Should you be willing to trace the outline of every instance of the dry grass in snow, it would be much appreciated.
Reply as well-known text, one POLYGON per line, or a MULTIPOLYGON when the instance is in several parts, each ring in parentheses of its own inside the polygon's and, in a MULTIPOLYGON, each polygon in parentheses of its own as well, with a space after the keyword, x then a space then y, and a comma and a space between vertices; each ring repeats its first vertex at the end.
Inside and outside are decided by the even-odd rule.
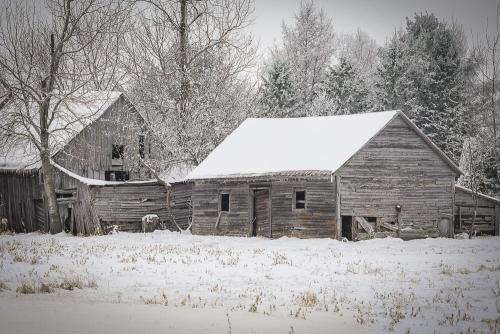
POLYGON ((304 240, 284 238, 276 240, 253 238, 207 237, 157 231, 148 235, 123 233, 109 236, 80 238, 63 235, 52 236, 35 234, 0 236, 0 300, 14 294, 48 293, 62 300, 70 294, 72 301, 104 303, 153 304, 184 308, 225 309, 228 313, 236 311, 307 320, 317 313, 346 317, 354 324, 375 331, 391 331, 407 333, 449 333, 500 332, 500 237, 494 237, 469 240, 431 239, 404 242, 398 239, 380 239, 368 241, 343 243, 329 239, 304 240))

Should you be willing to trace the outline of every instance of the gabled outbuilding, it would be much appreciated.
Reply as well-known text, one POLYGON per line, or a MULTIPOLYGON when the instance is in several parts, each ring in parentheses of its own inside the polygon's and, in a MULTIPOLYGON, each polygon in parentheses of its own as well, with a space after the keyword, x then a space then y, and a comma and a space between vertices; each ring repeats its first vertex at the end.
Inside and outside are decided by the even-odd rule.
POLYGON ((193 210, 193 233, 250 236, 278 237, 285 236, 361 239, 369 236, 398 235, 404 238, 412 238, 453 234, 453 226, 455 181, 462 171, 400 111, 383 112, 336 116, 278 119, 247 119, 230 135, 194 170, 185 178, 193 182, 192 206, 193 210))

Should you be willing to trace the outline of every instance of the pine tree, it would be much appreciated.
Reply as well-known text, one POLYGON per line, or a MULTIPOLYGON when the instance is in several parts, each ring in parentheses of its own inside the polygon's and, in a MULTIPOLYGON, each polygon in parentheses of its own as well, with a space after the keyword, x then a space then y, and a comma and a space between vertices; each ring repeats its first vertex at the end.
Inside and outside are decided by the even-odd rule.
POLYGON ((312 1, 302 2, 298 12, 295 16, 294 24, 290 26, 283 24, 283 46, 275 53, 275 57, 280 57, 286 61, 290 67, 292 80, 294 84, 296 96, 295 100, 297 104, 295 109, 297 112, 296 116, 309 116, 313 101, 319 92, 321 83, 324 79, 325 71, 330 62, 334 52, 334 34, 331 19, 327 16, 323 10, 318 10, 312 1))
POLYGON ((367 99, 368 95, 368 90, 363 81, 360 75, 346 58, 342 57, 339 64, 336 66, 330 66, 327 72, 324 87, 326 93, 335 104, 335 114, 349 114, 367 112, 370 108, 370 103, 367 99))
POLYGON ((453 160, 458 161, 462 147, 464 128, 462 119, 465 97, 465 76, 463 66, 466 57, 464 36, 461 28, 455 25, 450 25, 440 21, 432 14, 416 14, 413 19, 407 19, 405 32, 399 36, 392 39, 382 52, 382 63, 379 69, 381 94, 381 98, 388 108, 400 107, 416 124, 433 141, 453 160))
POLYGON ((380 63, 377 69, 378 79, 375 84, 375 88, 378 94, 378 98, 384 109, 389 110, 401 109, 403 105, 403 97, 401 93, 401 85, 405 70, 404 61, 404 44, 399 33, 395 32, 383 49, 382 47, 379 53, 380 63))
POLYGON ((295 104, 295 93, 292 82, 291 71, 287 63, 280 59, 275 59, 271 65, 269 70, 262 79, 262 85, 260 88, 260 102, 263 114, 267 116, 271 115, 279 117, 288 117, 293 116, 293 108, 295 104))

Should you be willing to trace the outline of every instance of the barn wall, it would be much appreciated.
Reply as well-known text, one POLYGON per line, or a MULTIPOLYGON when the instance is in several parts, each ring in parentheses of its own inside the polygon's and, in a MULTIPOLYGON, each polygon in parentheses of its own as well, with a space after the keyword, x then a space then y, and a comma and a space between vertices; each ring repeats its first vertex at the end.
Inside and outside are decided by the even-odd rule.
POLYGON ((193 212, 193 223, 192 230, 193 234, 210 235, 246 236, 250 232, 249 221, 249 214, 250 210, 249 199, 249 183, 196 183, 193 188, 192 200, 193 212), (219 218, 219 194, 222 192, 230 192, 230 212, 222 212, 219 218))
MULTIPOLYGON (((142 121, 133 106, 122 96, 97 120, 88 126, 63 148, 64 149, 55 155, 54 160, 59 164, 69 170, 82 176, 90 178, 104 180, 105 178, 105 171, 112 170, 120 170, 129 171, 131 179, 149 178, 149 176, 145 171, 140 169, 136 160, 139 150, 139 135, 144 131, 141 131, 142 121), (125 156, 122 168, 112 167, 112 144, 125 145, 125 156)), ((148 139, 146 138, 145 154, 149 154, 149 150, 148 139)))
POLYGON ((193 225, 192 230, 194 234, 215 235, 249 236, 251 232, 251 226, 253 215, 253 204, 252 189, 265 187, 270 189, 271 224, 272 238, 278 238, 282 236, 291 236, 307 238, 312 237, 335 237, 335 185, 328 180, 321 181, 275 180, 265 183, 249 181, 231 182, 196 182, 193 188, 192 202, 193 208, 193 225), (292 205, 293 193, 295 188, 306 189, 307 210, 295 210, 292 205), (230 212, 221 212, 219 218, 219 195, 223 192, 230 192, 230 212))
POLYGON ((168 222, 168 213, 166 207, 166 191, 163 186, 155 183, 149 184, 128 184, 116 186, 90 186, 90 194, 94 210, 101 222, 102 228, 104 232, 108 231, 112 225, 118 225, 120 231, 140 231, 142 217, 148 214, 154 214, 158 215, 161 221, 168 222))
MULTIPOLYGON (((490 198, 480 195, 477 197, 477 211, 473 229, 482 234, 491 234, 498 235, 500 215, 500 204, 496 201, 490 198)), ((466 232, 470 233, 472 226, 472 221, 474 213, 475 203, 472 193, 456 186, 455 203, 455 214, 454 221, 456 233, 466 232)))
POLYGON ((11 170, 0 170, 0 218, 8 218, 9 228, 17 232, 31 232, 45 229, 46 219, 46 211, 43 205, 42 196, 43 190, 43 186, 40 181, 38 170, 21 170, 17 171, 11 170))
POLYGON ((451 220, 452 214, 454 172, 430 146, 399 117, 394 120, 347 163, 336 174, 341 176, 340 192, 341 196, 341 214, 347 216, 378 217, 396 219, 395 205, 400 204, 402 208, 400 219, 402 229, 410 227, 414 230, 407 229, 409 237, 438 236, 437 224, 444 217, 451 220))
MULTIPOLYGON (((177 224, 184 230, 188 228, 191 222, 192 218, 192 195, 193 183, 177 183, 172 185, 172 189, 170 195, 170 201, 171 213, 175 218, 177 224)), ((172 223, 169 229, 176 230, 172 223)))
POLYGON ((335 184, 327 180, 322 181, 276 181, 272 183, 271 197, 272 197, 271 209, 272 215, 272 234, 273 238, 278 238, 282 236, 290 236, 306 238, 336 237, 335 200, 335 184), (293 208, 293 194, 295 189, 306 190, 306 210, 297 210, 293 208))

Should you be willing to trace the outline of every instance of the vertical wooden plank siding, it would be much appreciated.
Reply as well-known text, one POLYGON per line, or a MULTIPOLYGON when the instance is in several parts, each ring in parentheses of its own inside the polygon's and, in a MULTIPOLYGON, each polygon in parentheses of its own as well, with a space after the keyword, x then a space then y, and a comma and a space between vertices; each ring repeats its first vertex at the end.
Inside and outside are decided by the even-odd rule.
MULTIPOLYGON (((328 180, 308 180, 300 181, 272 180, 270 184, 270 226, 272 237, 277 238, 284 236, 293 236, 306 238, 317 237, 336 237, 335 212, 335 185, 328 180), (306 196, 307 208, 303 210, 294 210, 293 195, 296 188, 306 189, 306 196)), ((193 208, 193 225, 192 230, 194 234, 249 236, 251 232, 251 224, 253 220, 253 192, 252 185, 259 182, 255 181, 221 182, 195 182, 192 198, 193 208), (219 214, 219 196, 221 192, 228 192, 230 196, 230 212, 222 212, 216 229, 216 225, 219 214)))
POLYGON ((45 210, 43 206, 42 197, 43 186, 41 182, 38 170, 4 170, 0 169, 0 218, 7 218, 10 229, 16 232, 31 232, 45 229, 44 221, 39 218, 43 218, 45 210), (42 206, 42 211, 40 211, 40 206, 42 206))
POLYGON ((335 176, 336 188, 335 200, 336 206, 336 220, 337 238, 338 240, 342 239, 342 229, 341 208, 341 193, 340 195, 341 187, 341 177, 338 175, 335 176))
POLYGON ((500 206, 499 204, 495 204, 495 230, 494 234, 495 236, 499 236, 500 234, 500 206))
POLYGON ((454 171, 450 167, 424 140, 398 116, 344 165, 336 174, 341 175, 342 179, 341 216, 379 217, 396 219, 396 205, 401 205, 402 209, 400 215, 403 238, 412 238, 438 235, 437 223, 444 217, 452 217, 453 208, 452 195, 454 171))
MULTIPOLYGON (((500 219, 499 201, 480 194, 479 193, 477 200, 477 211, 474 226, 475 231, 482 234, 498 235, 498 223, 500 219)), ((455 208, 454 225, 455 233, 465 232, 469 233, 471 232, 472 218, 474 214, 474 207, 475 205, 472 193, 471 191, 467 191, 462 188, 457 186, 455 189, 455 208)))
POLYGON ((451 216, 449 219, 449 233, 448 237, 453 238, 455 234, 454 224, 455 216, 455 176, 452 176, 452 189, 451 193, 452 201, 452 211, 451 216))
MULTIPOLYGON (((84 129, 79 133, 59 152, 54 157, 54 161, 69 170, 81 176, 96 179, 105 180, 105 171, 112 170, 112 144, 123 145, 125 150, 122 170, 130 172, 130 179, 137 179, 150 177, 144 169, 139 168, 137 158, 139 147, 139 135, 142 131, 143 121, 132 105, 122 96, 98 119, 84 129)), ((146 137, 146 146, 149 142, 149 138, 146 137)))

